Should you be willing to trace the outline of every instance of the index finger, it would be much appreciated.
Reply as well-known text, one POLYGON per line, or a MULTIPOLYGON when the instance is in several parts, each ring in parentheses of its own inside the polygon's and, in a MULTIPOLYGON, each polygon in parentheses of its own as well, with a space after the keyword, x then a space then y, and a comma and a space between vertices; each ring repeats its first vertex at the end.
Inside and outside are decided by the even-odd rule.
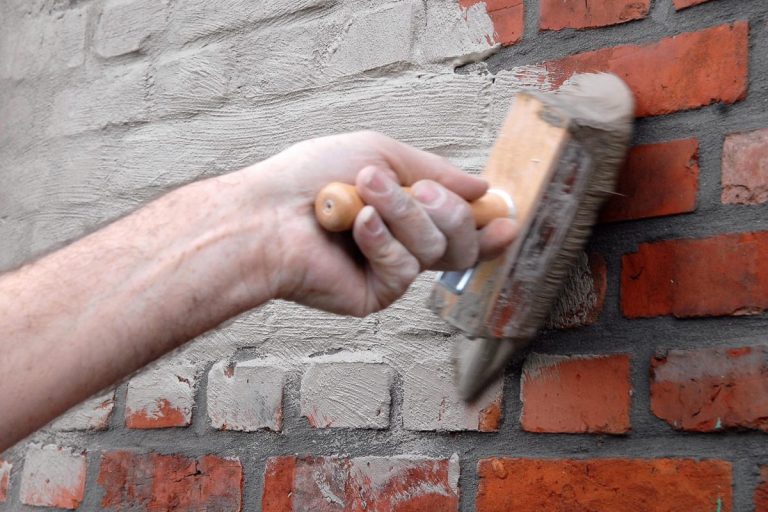
POLYGON ((418 181, 426 179, 438 182, 467 201, 473 201, 484 195, 488 189, 488 182, 468 174, 456 167, 443 157, 418 149, 381 134, 374 134, 387 162, 404 185, 412 185, 418 181))

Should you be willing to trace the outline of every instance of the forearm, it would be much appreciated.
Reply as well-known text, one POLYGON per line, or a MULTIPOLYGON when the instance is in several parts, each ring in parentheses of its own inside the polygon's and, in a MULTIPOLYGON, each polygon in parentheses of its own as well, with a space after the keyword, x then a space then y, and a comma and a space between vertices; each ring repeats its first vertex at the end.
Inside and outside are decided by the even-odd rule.
POLYGON ((268 212, 253 205, 264 204, 254 173, 237 173, 183 187, 97 232, 28 266, 0 277, 0 389, 0 451, 80 401, 115 382, 172 349, 229 318, 264 301, 274 295, 269 279, 268 212))

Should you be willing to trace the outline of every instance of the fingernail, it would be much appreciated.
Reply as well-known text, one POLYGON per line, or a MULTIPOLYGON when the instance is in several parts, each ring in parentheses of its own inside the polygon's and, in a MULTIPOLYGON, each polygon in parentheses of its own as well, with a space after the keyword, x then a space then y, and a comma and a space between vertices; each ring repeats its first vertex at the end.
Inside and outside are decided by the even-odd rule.
POLYGON ((412 189, 413 196, 416 200, 425 205, 435 207, 442 204, 445 194, 442 188, 434 182, 426 181, 422 181, 415 184, 412 189))
POLYGON ((365 187, 376 193, 381 194, 388 192, 390 189, 390 181, 385 177, 383 173, 375 169, 369 169, 363 180, 365 187))
POLYGON ((383 222, 373 207, 367 206, 363 208, 361 213, 363 225, 369 233, 373 235, 377 235, 381 233, 384 227, 383 222))

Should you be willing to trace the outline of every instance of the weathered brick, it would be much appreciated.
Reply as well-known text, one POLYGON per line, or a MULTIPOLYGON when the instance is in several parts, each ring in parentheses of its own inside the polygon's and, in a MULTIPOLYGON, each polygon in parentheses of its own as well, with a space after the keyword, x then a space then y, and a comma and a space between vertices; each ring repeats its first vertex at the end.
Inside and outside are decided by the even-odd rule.
POLYGON ((676 9, 677 10, 681 10, 685 8, 700 4, 710 0, 673 0, 673 3, 676 9))
POLYGON ((286 371, 270 361, 257 359, 235 363, 226 360, 217 362, 209 372, 207 394, 207 411, 212 427, 223 430, 254 431, 261 429, 281 431, 283 414, 282 405, 283 393, 286 377, 286 371))
POLYGON ((680 430, 706 432, 737 428, 747 428, 768 431, 768 352, 761 346, 739 348, 714 348, 691 350, 672 350, 653 358, 651 368, 651 408, 654 414, 680 430))
POLYGON ((214 510, 218 512, 239 512, 242 508, 243 470, 238 459, 207 455, 194 459, 179 455, 137 454, 126 451, 114 451, 103 454, 101 458, 98 481, 103 490, 101 506, 107 510, 166 511, 191 511, 214 510))
POLYGON ((390 367, 378 361, 368 361, 363 356, 347 353, 342 353, 313 359, 302 379, 301 388, 301 412, 314 428, 359 428, 382 429, 389 427, 391 391, 394 376, 390 367))
POLYGON ((0 459, 0 504, 7 500, 12 464, 4 460, 0 459))
POLYGON ((133 378, 129 382, 126 396, 125 413, 125 423, 128 428, 141 429, 146 429, 176 427, 183 427, 191 424, 196 382, 193 368, 186 367, 160 367, 141 374, 133 378))
POLYGON ((560 30, 566 28, 582 29, 614 25, 644 18, 648 15, 651 0, 540 0, 540 28, 547 30, 560 30))
POLYGON ((91 398, 80 404, 66 413, 52 424, 52 429, 60 431, 91 430, 106 430, 114 407, 115 391, 110 391, 104 394, 91 398))
POLYGON ((500 378, 492 385, 475 401, 468 403, 461 399, 456 388, 451 361, 447 359, 424 359, 404 371, 403 380, 403 425, 406 430, 427 431, 450 431, 473 430, 488 432, 499 430, 502 413, 501 408, 503 383, 500 378))
POLYGON ((75 134, 83 131, 99 129, 111 124, 122 124, 140 121, 148 118, 148 104, 146 97, 148 69, 144 63, 107 71, 104 77, 87 84, 63 90, 56 96, 52 110, 50 123, 46 132, 51 137, 75 134))
POLYGON ((477 498, 477 512, 538 512, 546 510, 595 510, 617 512, 658 511, 705 511, 730 512, 732 508, 732 470, 730 462, 715 460, 698 461, 686 459, 607 459, 573 460, 499 459, 482 459, 477 467, 480 480, 477 498))
POLYGON ((186 0, 174 4, 167 29, 168 37, 172 43, 179 45, 213 34, 248 26, 252 26, 267 19, 282 17, 288 18, 293 13, 335 3, 335 0, 293 0, 252 2, 251 0, 186 0))
POLYGON ((627 161, 619 175, 616 191, 618 195, 611 197, 602 210, 600 216, 601 222, 611 222, 647 218, 691 212, 695 210, 699 178, 698 151, 698 142, 695 138, 668 142, 636 146, 630 150, 627 161))
POLYGON ((670 314, 679 317, 691 317, 725 315, 735 316, 757 314, 768 309, 768 267, 763 263, 768 250, 768 232, 753 232, 721 235, 702 239, 684 239, 640 244, 638 252, 624 255, 622 259, 621 290, 621 305, 624 316, 631 318, 650 317, 670 314))
MULTIPOLYGON (((173 55, 170 60, 164 60, 157 64, 154 75, 154 106, 153 113, 160 116, 193 113, 212 110, 224 104, 230 90, 230 84, 235 67, 231 49, 226 46, 209 46, 202 50, 173 55)), ((253 73, 253 68, 249 68, 253 73)))
POLYGON ((86 471, 86 456, 72 449, 50 445, 44 446, 33 444, 28 446, 24 462, 21 485, 21 502, 28 505, 74 509, 78 507, 84 498, 86 471))
POLYGON ((768 512, 768 465, 764 465, 760 467, 760 481, 758 486, 755 490, 754 497, 755 512, 768 512))
POLYGON ((106 58, 114 57, 140 51, 147 40, 163 28, 166 21, 166 10, 168 6, 168 0, 111 0, 105 4, 94 37, 94 47, 99 55, 106 58))
POLYGON ((262 512, 338 511, 351 512, 423 511, 430 510, 443 512, 458 511, 459 503, 459 491, 458 487, 459 469, 458 457, 454 456, 450 459, 430 459, 414 456, 340 458, 332 457, 290 457, 272 457, 267 461, 262 502, 262 512))
POLYGON ((680 34, 651 44, 617 46, 579 54, 537 65, 523 66, 512 69, 513 75, 523 80, 536 75, 547 88, 557 88, 576 72, 613 72, 623 79, 634 93, 636 101, 636 115, 640 117, 658 115, 705 106, 716 102, 733 103, 746 97, 748 81, 748 22, 740 21, 733 24, 722 25, 695 32, 680 34))
POLYGON ((597 321, 603 309, 607 287, 607 266, 604 257, 597 253, 591 253, 588 257, 586 253, 581 253, 564 282, 561 290, 551 310, 550 315, 545 324, 546 328, 555 329, 573 328, 591 325, 597 321))
POLYGON ((724 142, 722 158, 722 202, 733 204, 758 204, 768 202, 768 128, 754 131, 727 135, 724 142))
POLYGON ((328 66, 335 72, 343 74, 354 74, 396 63, 409 61, 411 52, 414 17, 414 4, 408 1, 403 1, 374 10, 358 11, 352 18, 338 45, 330 56, 328 66))
POLYGON ((88 5, 46 15, 40 15, 25 17, 13 26, 13 30, 5 30, 0 33, 0 78, 18 79, 80 67, 85 61, 85 41, 88 12, 88 5))
MULTIPOLYGON (((524 28, 524 5, 523 0, 486 0, 483 2, 493 23, 495 31, 495 41, 505 46, 514 44, 522 39, 524 28)), ((459 0, 460 7, 467 9, 476 4, 481 3, 481 0, 459 0)))
POLYGON ((523 404, 520 427, 529 432, 625 434, 630 430, 631 382, 629 357, 624 355, 566 356, 537 354, 530 354, 526 360, 521 377, 521 397, 523 404))

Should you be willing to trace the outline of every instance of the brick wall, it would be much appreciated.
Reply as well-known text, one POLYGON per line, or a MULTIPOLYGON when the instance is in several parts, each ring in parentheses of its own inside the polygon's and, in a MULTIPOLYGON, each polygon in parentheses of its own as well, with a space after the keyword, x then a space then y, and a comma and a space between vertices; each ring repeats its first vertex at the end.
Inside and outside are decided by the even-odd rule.
POLYGON ((438 511, 577 510, 624 511, 768 511, 768 11, 762 0, 390 0, 2 0, 0 14, 0 269, 7 269, 136 206, 175 184, 236 169, 311 136, 369 127, 446 156, 472 173, 481 169, 510 99, 521 86, 552 90, 577 71, 610 70, 623 77, 637 95, 638 131, 615 197, 602 213, 602 220, 546 330, 528 354, 474 404, 463 404, 455 393, 450 360, 459 335, 423 307, 432 276, 419 279, 407 296, 383 313, 361 320, 335 317, 283 303, 271 303, 202 338, 113 390, 96 396, 0 457, 0 510, 31 510, 37 506, 87 510, 438 511))

